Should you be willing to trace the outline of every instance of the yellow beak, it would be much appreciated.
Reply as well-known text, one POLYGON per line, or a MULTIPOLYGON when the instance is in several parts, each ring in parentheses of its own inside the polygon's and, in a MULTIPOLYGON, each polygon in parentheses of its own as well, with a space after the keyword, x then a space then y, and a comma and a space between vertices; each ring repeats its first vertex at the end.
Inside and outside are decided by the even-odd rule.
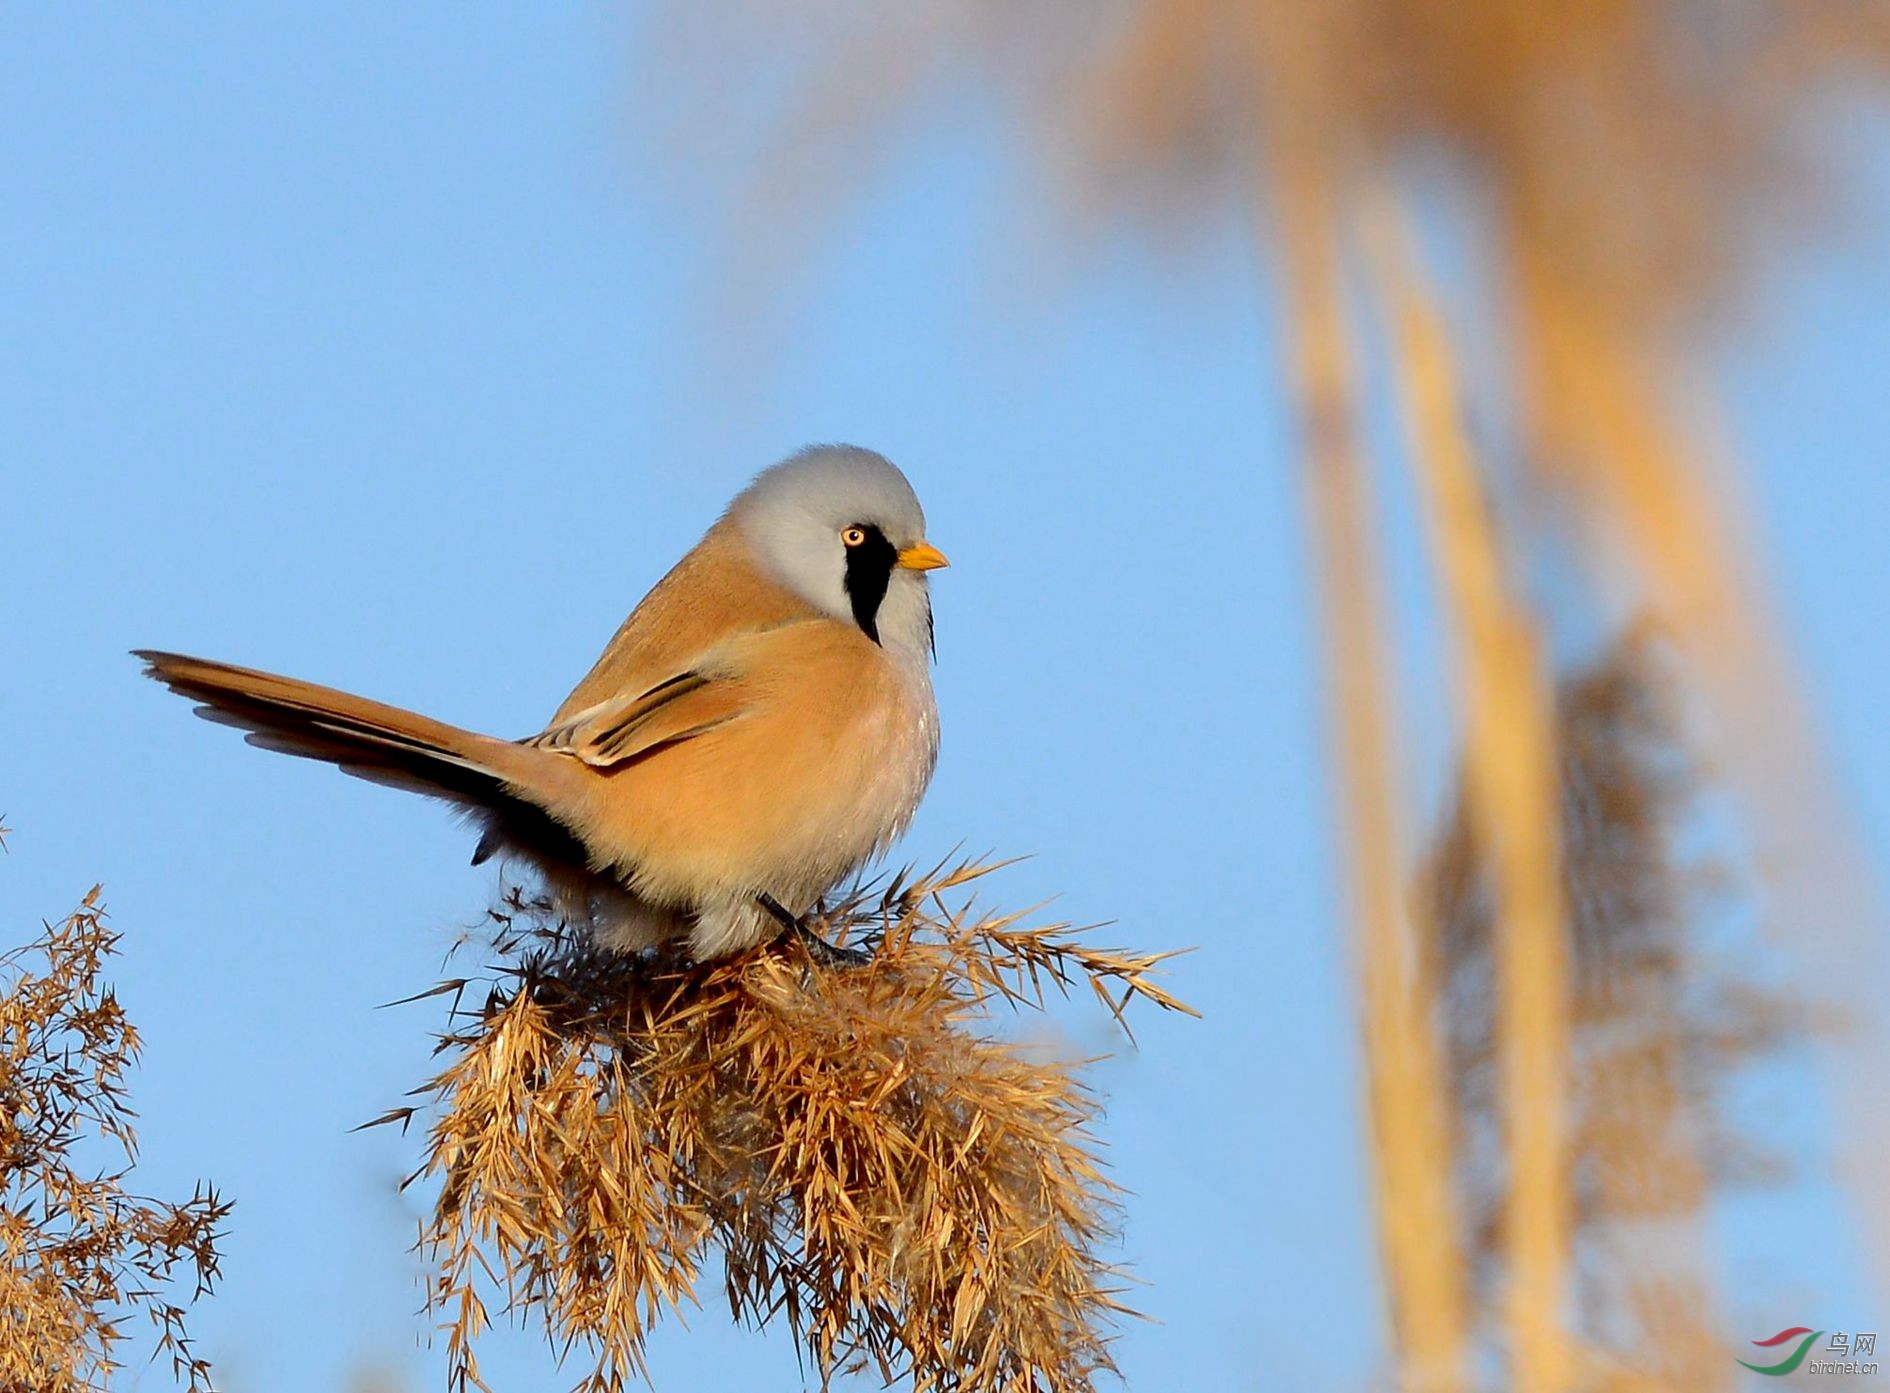
POLYGON ((919 571, 926 571, 947 567, 950 563, 943 553, 929 543, 923 541, 897 553, 897 564, 904 568, 919 571))

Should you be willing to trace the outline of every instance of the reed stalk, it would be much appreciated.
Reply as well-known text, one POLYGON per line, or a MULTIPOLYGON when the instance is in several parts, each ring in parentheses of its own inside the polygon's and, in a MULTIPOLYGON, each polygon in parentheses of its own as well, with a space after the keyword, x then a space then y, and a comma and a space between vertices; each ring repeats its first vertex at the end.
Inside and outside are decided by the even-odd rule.
POLYGON ((1275 219, 1296 403, 1302 435, 1304 494, 1319 572, 1327 686, 1332 695, 1332 731, 1353 922, 1353 962, 1358 981, 1376 1211, 1402 1386, 1418 1393, 1445 1393, 1462 1387, 1466 1312, 1451 1189, 1450 1135, 1441 1055, 1429 1007, 1435 992, 1426 975, 1430 959, 1402 905, 1408 851, 1389 650, 1370 475, 1359 440, 1356 354, 1350 339, 1336 232, 1343 214, 1334 174, 1305 135, 1321 119, 1315 75, 1326 56, 1321 33, 1308 24, 1260 40, 1295 45, 1303 84, 1282 84, 1272 146, 1260 172, 1275 219))
POLYGON ((1381 193, 1366 203, 1366 242, 1396 338, 1396 363, 1411 452, 1427 511, 1433 556, 1455 624, 1458 663, 1463 676, 1466 761, 1471 823, 1493 866, 1498 914, 1500 1057, 1509 1163, 1507 1320, 1512 1386, 1522 1393, 1559 1393, 1570 1385, 1570 1358, 1563 1329, 1571 1211, 1566 1162, 1569 1027, 1567 953, 1561 874, 1558 783, 1551 697, 1535 617, 1509 577, 1486 495, 1487 484, 1462 425, 1463 402, 1449 339, 1394 197, 1381 193))

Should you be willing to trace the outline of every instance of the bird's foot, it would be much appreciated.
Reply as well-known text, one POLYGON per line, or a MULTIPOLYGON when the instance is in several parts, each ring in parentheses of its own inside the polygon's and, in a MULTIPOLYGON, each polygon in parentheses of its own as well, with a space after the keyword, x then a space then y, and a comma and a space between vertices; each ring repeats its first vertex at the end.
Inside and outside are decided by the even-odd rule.
POLYGON ((761 907, 782 925, 782 936, 791 935, 797 939, 818 966, 828 969, 849 969, 867 966, 873 959, 873 953, 864 950, 839 946, 828 942, 810 927, 803 916, 793 915, 770 895, 763 893, 757 897, 761 907))

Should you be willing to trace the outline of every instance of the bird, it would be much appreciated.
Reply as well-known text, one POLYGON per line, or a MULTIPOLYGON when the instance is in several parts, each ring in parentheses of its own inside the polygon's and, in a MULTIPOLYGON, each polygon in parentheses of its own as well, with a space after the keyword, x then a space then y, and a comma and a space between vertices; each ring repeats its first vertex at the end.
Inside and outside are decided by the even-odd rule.
POLYGON ((194 703, 199 716, 245 730, 249 743, 449 803, 480 830, 474 865, 503 853, 539 871, 565 917, 581 921, 601 948, 621 953, 680 947, 698 962, 727 957, 795 932, 822 963, 862 961, 860 953, 824 943, 807 922, 823 894, 885 851, 909 826, 937 764, 941 728, 930 671, 936 653, 928 574, 949 562, 926 538, 924 512, 906 475, 881 455, 852 445, 809 446, 759 474, 635 608, 541 731, 519 740, 485 735, 349 693, 266 672, 164 651, 135 650, 146 674, 194 703))

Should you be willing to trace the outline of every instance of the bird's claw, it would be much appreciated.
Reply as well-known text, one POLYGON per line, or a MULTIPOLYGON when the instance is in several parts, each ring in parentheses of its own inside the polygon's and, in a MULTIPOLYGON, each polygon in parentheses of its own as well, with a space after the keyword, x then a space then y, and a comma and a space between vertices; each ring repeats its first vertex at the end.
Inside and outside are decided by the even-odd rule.
POLYGON ((828 942, 810 927, 803 916, 793 915, 770 895, 763 893, 757 897, 761 907, 782 925, 782 936, 793 935, 817 965, 827 969, 849 969, 867 966, 874 959, 871 951, 839 946, 828 942))

